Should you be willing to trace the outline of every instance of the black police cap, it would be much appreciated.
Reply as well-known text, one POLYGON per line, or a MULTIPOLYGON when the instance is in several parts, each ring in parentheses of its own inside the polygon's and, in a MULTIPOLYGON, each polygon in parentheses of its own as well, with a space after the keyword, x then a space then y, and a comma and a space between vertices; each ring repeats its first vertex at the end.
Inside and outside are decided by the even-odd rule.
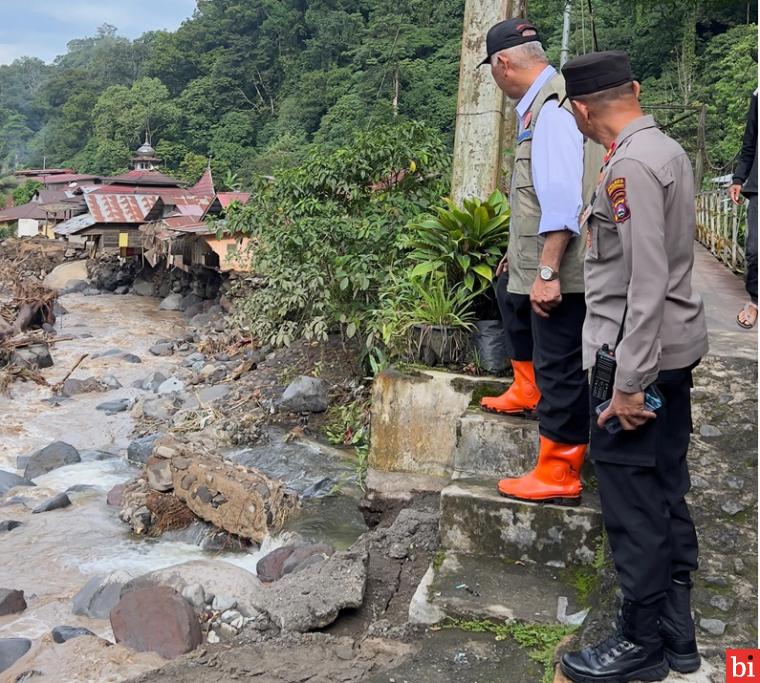
POLYGON ((562 66, 561 70, 565 80, 566 90, 566 95, 561 102, 568 98, 572 99, 616 87, 634 80, 630 62, 628 55, 622 51, 604 51, 588 53, 570 60, 562 66))
POLYGON ((536 27, 524 19, 518 18, 512 18, 500 22, 491 27, 488 32, 486 40, 487 55, 478 66, 488 63, 493 55, 503 50, 530 42, 540 41, 536 27))

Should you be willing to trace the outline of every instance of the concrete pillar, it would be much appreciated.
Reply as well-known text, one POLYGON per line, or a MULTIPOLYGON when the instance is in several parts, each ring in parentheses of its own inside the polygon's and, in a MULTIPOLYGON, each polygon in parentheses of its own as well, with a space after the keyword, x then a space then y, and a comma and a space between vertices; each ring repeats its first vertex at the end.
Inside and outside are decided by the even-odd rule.
POLYGON ((497 187, 507 189, 511 171, 515 126, 513 106, 494 83, 488 66, 476 67, 486 54, 486 33, 492 25, 508 17, 524 15, 525 0, 466 0, 462 44, 452 178, 451 197, 459 204, 464 197, 475 196, 485 198, 497 187))

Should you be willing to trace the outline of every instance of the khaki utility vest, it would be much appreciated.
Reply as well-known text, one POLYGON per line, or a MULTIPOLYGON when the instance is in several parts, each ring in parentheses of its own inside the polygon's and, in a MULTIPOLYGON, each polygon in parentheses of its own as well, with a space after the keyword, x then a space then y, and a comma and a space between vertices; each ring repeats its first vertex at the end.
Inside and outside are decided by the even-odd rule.
MULTIPOLYGON (((511 215, 508 251, 509 269, 508 292, 528 295, 536 278, 545 238, 538 234, 541 213, 540 206, 533 183, 531 164, 532 135, 541 109, 546 102, 552 99, 561 100, 565 95, 565 82, 561 74, 556 74, 540 89, 529 110, 530 115, 527 127, 517 141, 510 194, 511 215)), ((586 227, 582 226, 580 235, 573 237, 569 242, 560 266, 560 283, 562 293, 584 293, 583 271, 586 248, 586 227)), ((584 144, 583 209, 591 197, 597 180, 604 152, 601 146, 587 140, 584 144)), ((563 108, 573 113, 568 99, 563 104, 563 108)))

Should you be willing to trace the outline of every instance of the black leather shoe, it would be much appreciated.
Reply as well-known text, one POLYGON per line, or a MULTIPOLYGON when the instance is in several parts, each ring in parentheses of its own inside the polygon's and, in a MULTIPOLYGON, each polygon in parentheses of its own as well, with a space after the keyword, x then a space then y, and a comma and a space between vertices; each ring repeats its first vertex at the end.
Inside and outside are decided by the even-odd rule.
POLYGON ((579 683, 626 683, 630 681, 662 681, 668 676, 669 668, 664 653, 662 642, 658 632, 658 619, 661 605, 642 606, 626 601, 623 605, 619 631, 595 646, 587 647, 579 651, 567 653, 562 658, 560 664, 563 674, 572 681, 579 683))
POLYGON ((663 641, 665 656, 671 669, 680 673, 689 673, 697 671, 700 667, 701 661, 696 642, 695 628, 691 613, 690 589, 692 585, 690 580, 685 581, 673 579, 671 588, 668 593, 661 613, 660 632, 663 641))

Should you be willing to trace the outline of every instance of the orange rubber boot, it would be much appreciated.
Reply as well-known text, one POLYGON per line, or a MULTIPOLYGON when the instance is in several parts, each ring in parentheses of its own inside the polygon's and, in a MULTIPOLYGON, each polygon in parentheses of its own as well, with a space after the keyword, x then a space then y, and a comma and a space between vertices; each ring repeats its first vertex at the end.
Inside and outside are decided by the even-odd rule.
POLYGON ((497 397, 484 397, 480 403, 482 409, 486 411, 507 414, 523 415, 533 413, 541 397, 541 393, 536 383, 533 364, 531 361, 516 361, 511 361, 514 374, 514 380, 508 391, 497 397))
POLYGON ((499 494, 516 499, 533 502, 554 503, 564 505, 580 505, 582 488, 580 477, 580 472, 587 448, 586 444, 570 445, 557 443, 541 435, 538 461, 534 469, 523 477, 504 479, 498 482, 499 494))

